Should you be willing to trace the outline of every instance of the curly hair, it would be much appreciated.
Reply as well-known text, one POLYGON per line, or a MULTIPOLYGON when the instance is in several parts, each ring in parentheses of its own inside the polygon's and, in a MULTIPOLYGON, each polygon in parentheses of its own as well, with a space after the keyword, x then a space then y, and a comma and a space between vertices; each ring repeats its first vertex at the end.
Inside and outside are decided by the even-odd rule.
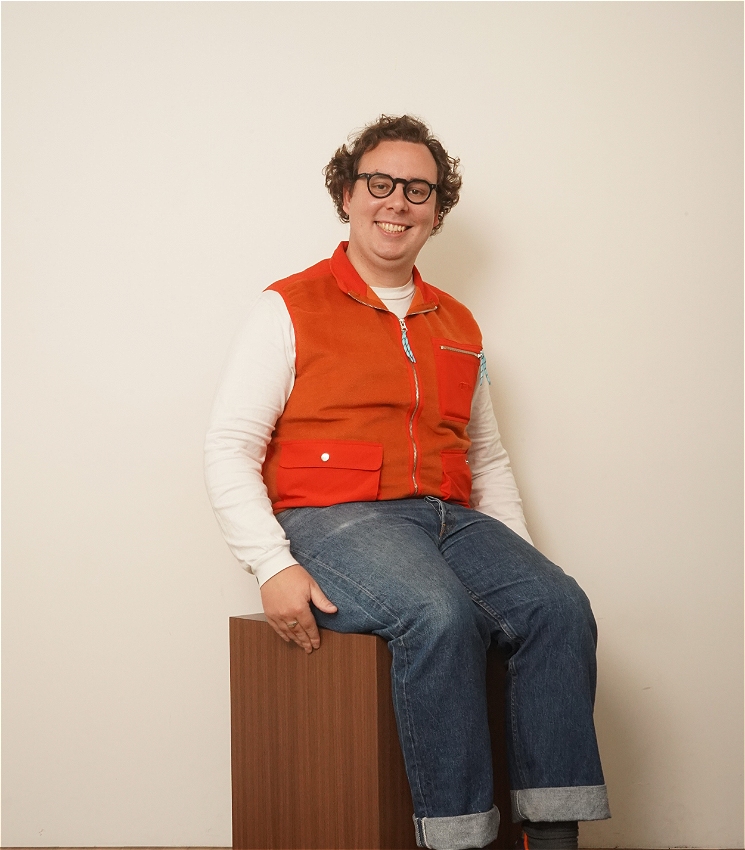
POLYGON ((383 141, 402 141, 423 144, 429 149, 436 163, 438 176, 436 193, 438 208, 438 222, 431 233, 438 233, 442 227, 445 216, 458 202, 462 179, 458 168, 460 159, 450 156, 439 141, 421 120, 408 115, 398 117, 382 114, 377 120, 348 137, 349 147, 342 144, 323 171, 326 186, 334 202, 338 216, 342 222, 349 222, 349 217, 343 208, 344 188, 352 189, 362 156, 383 141))

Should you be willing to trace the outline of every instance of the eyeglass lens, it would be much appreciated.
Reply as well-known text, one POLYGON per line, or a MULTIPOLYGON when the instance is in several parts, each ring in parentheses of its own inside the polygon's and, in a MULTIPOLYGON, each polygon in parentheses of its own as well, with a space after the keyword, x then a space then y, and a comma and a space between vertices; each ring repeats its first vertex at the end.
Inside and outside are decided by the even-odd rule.
POLYGON ((427 201, 432 191, 429 183, 423 180, 415 180, 407 181, 395 180, 388 175, 380 174, 374 174, 369 177, 367 182, 369 191, 374 197, 383 198, 392 194, 395 188, 396 182, 402 182, 406 198, 413 204, 420 204, 427 201))

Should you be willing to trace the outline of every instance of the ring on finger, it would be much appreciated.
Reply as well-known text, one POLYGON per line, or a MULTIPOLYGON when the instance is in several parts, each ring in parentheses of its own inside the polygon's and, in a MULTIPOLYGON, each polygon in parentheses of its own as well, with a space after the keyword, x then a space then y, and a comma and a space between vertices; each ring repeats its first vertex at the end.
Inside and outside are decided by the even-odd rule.
POLYGON ((296 620, 292 620, 294 621, 287 622, 286 625, 288 628, 293 629, 298 625, 298 621, 296 620))

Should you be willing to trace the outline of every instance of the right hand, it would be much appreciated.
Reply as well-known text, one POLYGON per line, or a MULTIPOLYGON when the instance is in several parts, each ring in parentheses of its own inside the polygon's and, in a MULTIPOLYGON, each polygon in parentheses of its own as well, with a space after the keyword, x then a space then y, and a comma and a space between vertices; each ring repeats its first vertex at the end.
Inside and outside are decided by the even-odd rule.
POLYGON ((320 646, 320 637, 316 623, 310 608, 310 601, 324 613, 335 613, 338 608, 327 598, 311 575, 298 563, 281 571, 265 582, 260 589, 264 611, 269 623, 285 642, 294 641, 309 654, 320 646), (290 628, 288 624, 296 622, 298 624, 290 628))

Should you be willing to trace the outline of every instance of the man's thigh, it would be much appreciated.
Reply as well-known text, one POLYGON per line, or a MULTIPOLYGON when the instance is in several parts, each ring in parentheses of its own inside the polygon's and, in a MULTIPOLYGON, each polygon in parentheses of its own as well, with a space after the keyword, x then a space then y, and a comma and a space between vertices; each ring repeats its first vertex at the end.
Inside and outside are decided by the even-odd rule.
POLYGON ((551 611, 581 609, 589 613, 589 602, 576 581, 503 523, 477 511, 456 505, 444 504, 445 519, 440 547, 440 552, 473 601, 490 618, 493 633, 503 642, 518 644, 528 636, 535 625, 551 611))
POLYGON ((319 625, 338 631, 373 632, 391 640, 410 626, 419 613, 449 604, 469 605, 477 618, 481 616, 453 571, 439 551, 440 520, 436 509, 424 500, 401 500, 393 502, 348 503, 324 508, 300 508, 282 512, 277 517, 289 539, 293 555, 313 576, 326 594, 338 607, 338 613, 329 615, 313 609, 319 625))

